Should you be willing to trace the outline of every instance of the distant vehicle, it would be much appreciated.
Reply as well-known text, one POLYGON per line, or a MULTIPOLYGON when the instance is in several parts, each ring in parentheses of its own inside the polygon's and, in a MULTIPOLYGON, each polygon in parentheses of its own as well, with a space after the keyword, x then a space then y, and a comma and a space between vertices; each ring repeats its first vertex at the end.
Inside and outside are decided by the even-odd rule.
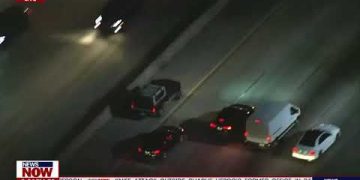
POLYGON ((229 106, 222 109, 218 114, 215 120, 210 123, 210 128, 213 129, 221 135, 225 135, 226 136, 230 134, 235 135, 240 135, 240 137, 243 137, 243 133, 245 132, 246 122, 247 118, 254 112, 255 107, 253 106, 246 105, 240 104, 234 104, 229 106))
POLYGON ((25 8, 21 6, 15 5, 17 6, 12 6, 8 8, 1 12, 0 13, 0 45, 3 45, 22 33, 28 28, 29 24, 28 13, 30 10, 29 8, 25 8))
POLYGON ((180 99, 182 94, 181 91, 181 86, 180 82, 175 81, 167 79, 161 79, 157 80, 154 80, 145 86, 140 88, 136 88, 134 97, 131 102, 130 107, 131 111, 142 116, 153 116, 157 117, 161 116, 163 109, 164 105, 167 101, 176 100, 180 99))
POLYGON ((300 108, 292 104, 283 102, 274 102, 270 103, 267 103, 262 106, 256 107, 255 111, 248 119, 246 123, 246 132, 243 134, 246 138, 246 142, 248 142, 256 144, 260 147, 270 147, 278 142, 297 122, 297 120, 301 113, 300 108))
POLYGON ((310 130, 306 131, 297 144, 292 150, 292 157, 309 161, 309 162, 314 160, 318 158, 329 149, 329 148, 336 140, 340 135, 340 128, 334 125, 330 124, 320 124, 320 125, 310 130))
POLYGON ((99 29, 102 33, 107 35, 110 34, 115 34, 122 30, 125 24, 128 20, 142 4, 142 0, 110 0, 103 8, 101 11, 100 15, 95 19, 95 22, 94 29, 99 29))
POLYGON ((167 152, 172 148, 178 143, 183 141, 184 139, 184 130, 182 127, 174 126, 163 126, 159 128, 150 133, 143 135, 144 139, 143 137, 141 144, 138 146, 137 151, 138 157, 142 159, 157 159, 166 158, 167 156, 167 152))

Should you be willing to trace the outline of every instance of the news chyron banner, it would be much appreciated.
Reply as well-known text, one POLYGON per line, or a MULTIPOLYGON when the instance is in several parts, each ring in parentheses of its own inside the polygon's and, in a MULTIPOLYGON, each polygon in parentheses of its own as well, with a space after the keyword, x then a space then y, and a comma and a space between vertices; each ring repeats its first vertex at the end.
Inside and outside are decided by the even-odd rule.
POLYGON ((58 160, 20 160, 16 162, 16 179, 19 180, 359 180, 360 177, 204 177, 143 177, 63 177, 60 176, 60 165, 58 160))

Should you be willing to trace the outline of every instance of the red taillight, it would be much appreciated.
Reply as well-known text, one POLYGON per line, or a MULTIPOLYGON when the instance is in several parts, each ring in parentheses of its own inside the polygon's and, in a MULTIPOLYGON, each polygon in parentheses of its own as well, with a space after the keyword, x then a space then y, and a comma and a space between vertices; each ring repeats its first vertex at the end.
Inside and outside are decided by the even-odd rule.
POLYGON ((137 148, 137 149, 140 154, 142 152, 142 148, 140 147, 137 148))
POLYGON ((297 148, 296 146, 292 148, 292 152, 295 153, 297 153, 299 149, 298 150, 298 146, 297 148))
POLYGON ((249 134, 248 131, 245 131, 244 133, 244 137, 248 137, 249 134))
POLYGON ((157 112, 157 108, 154 106, 152 106, 151 111, 151 113, 156 113, 157 112))
POLYGON ((218 118, 218 122, 220 123, 224 123, 225 121, 225 119, 223 118, 218 118))
POLYGON ((230 126, 223 126, 223 129, 227 130, 231 130, 233 128, 230 126))
POLYGON ((216 128, 218 126, 213 122, 210 123, 210 128, 216 128))
POLYGON ((309 154, 307 155, 314 156, 316 152, 314 150, 311 150, 307 153, 309 154))
POLYGON ((135 109, 136 105, 136 103, 137 102, 133 101, 131 103, 131 109, 135 109))
POLYGON ((159 155, 161 151, 159 150, 154 150, 152 153, 156 155, 159 155))
POLYGON ((270 143, 272 139, 271 136, 268 135, 266 138, 266 142, 269 143, 270 143))
POLYGON ((261 120, 257 119, 255 121, 256 124, 260 124, 261 122, 261 120))

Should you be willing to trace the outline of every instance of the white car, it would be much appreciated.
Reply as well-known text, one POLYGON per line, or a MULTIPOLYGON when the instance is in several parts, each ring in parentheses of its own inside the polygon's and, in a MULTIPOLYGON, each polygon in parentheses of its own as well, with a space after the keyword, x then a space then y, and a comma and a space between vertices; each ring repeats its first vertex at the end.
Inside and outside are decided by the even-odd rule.
POLYGON ((310 130, 306 131, 297 144, 292 150, 292 157, 309 161, 309 162, 314 160, 318 158, 324 153, 327 151, 340 135, 340 128, 334 125, 330 124, 320 124, 320 125, 310 130))

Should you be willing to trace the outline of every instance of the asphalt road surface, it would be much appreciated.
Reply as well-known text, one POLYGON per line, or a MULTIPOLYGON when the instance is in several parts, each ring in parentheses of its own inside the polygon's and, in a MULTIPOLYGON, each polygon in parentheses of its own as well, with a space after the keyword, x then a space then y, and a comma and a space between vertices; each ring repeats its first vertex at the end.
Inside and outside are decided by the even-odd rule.
POLYGON ((249 0, 239 1, 233 0, 208 26, 204 31, 175 56, 172 62, 153 78, 169 78, 181 81, 185 95, 180 101, 169 104, 165 118, 151 118, 139 121, 117 118, 112 119, 92 136, 71 158, 62 162, 62 174, 75 176, 98 175, 186 176, 240 176, 249 175, 268 176, 359 175, 360 159, 359 151, 360 147, 356 140, 360 134, 356 114, 360 106, 360 66, 358 50, 360 46, 360 13, 357 9, 360 4, 357 0, 342 1, 338 0, 315 1, 309 0, 289 0, 285 1, 249 0), (289 101, 303 108, 299 125, 289 133, 279 145, 268 151, 255 150, 239 142, 234 141, 223 143, 212 139, 208 130, 208 124, 222 107, 235 103, 249 103, 255 105, 263 101, 289 101), (184 126, 189 139, 168 153, 168 158, 158 162, 146 163, 136 161, 131 158, 131 149, 136 146, 137 135, 151 130, 164 123, 184 126), (303 131, 320 123, 334 123, 342 129, 342 136, 326 154, 316 161, 311 163, 293 159, 290 155, 292 148, 303 131))
POLYGON ((92 29, 94 21, 106 0, 88 1, 83 0, 73 1, 59 1, 48 1, 44 4, 31 5, 33 12, 31 16, 31 26, 29 31, 15 41, 4 51, 0 51, 0 142, 1 146, 0 157, 0 173, 2 178, 15 175, 15 160, 22 159, 48 159, 61 139, 78 123, 92 104, 101 98, 120 81, 154 57, 166 42, 172 39, 176 31, 183 28, 194 15, 214 1, 210 0, 193 1, 189 0, 177 1, 162 0, 155 3, 148 1, 138 11, 127 27, 127 32, 107 38, 100 37, 92 29))

